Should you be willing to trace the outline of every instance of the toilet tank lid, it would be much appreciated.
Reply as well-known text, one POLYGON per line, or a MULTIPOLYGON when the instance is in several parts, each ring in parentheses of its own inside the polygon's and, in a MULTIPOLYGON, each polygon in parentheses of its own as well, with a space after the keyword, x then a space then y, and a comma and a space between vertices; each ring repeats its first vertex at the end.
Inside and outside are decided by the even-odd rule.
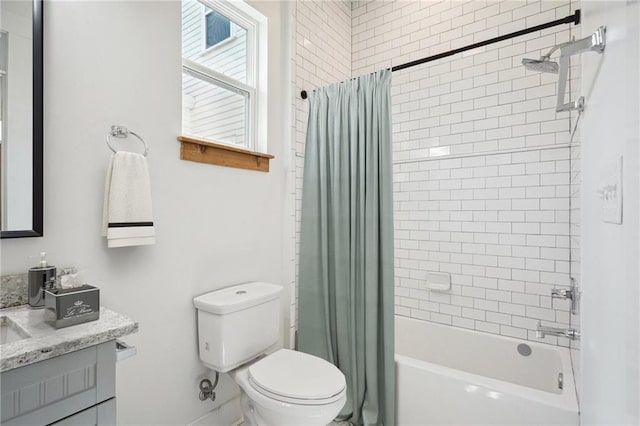
POLYGON ((221 289, 198 296, 193 299, 194 305, 197 309, 216 314, 226 314, 245 309, 277 298, 282 290, 282 287, 278 285, 264 282, 251 282, 221 289))

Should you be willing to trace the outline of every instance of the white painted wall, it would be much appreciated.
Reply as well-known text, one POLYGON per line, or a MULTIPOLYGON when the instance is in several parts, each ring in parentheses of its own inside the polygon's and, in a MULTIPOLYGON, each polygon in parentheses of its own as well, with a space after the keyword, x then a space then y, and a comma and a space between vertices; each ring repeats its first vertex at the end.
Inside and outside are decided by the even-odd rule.
POLYGON ((588 53, 582 54, 583 74, 582 91, 586 98, 586 108, 582 122, 583 150, 583 251, 582 324, 583 338, 581 346, 582 390, 581 395, 582 423, 607 425, 640 424, 639 401, 639 345, 640 329, 639 306, 639 195, 640 97, 640 4, 636 1, 583 1, 583 34, 589 34, 601 25, 607 25, 607 45, 603 55, 588 53), (623 158, 623 225, 601 223, 601 204, 596 192, 608 174, 608 170, 621 154, 623 158))
MULTIPOLYGON (((142 2, 83 2, 49 1, 45 6, 45 237, 1 241, 2 274, 23 272, 37 261, 28 257, 46 249, 53 265, 74 265, 83 270, 86 281, 101 288, 102 304, 140 321, 140 331, 126 340, 138 347, 138 355, 117 366, 118 424, 184 425, 198 418, 217 405, 197 399, 199 380, 208 375, 197 354, 196 316, 191 297, 222 287, 252 280, 265 280, 285 285, 291 281, 290 212, 290 113, 288 3, 258 2, 252 4, 269 19, 269 124, 267 142, 269 152, 275 155, 270 174, 181 161, 177 139, 181 126, 181 4, 176 1, 142 2), (104 180, 110 152, 103 140, 111 124, 125 124, 145 138, 150 145, 149 161, 157 238, 155 246, 107 249, 100 232, 104 180)), ((220 403, 236 394, 234 386, 226 379, 217 393, 220 403)), ((288 324, 289 308, 285 308, 283 322, 288 324)), ((288 292, 283 293, 284 306, 288 305, 288 292)))

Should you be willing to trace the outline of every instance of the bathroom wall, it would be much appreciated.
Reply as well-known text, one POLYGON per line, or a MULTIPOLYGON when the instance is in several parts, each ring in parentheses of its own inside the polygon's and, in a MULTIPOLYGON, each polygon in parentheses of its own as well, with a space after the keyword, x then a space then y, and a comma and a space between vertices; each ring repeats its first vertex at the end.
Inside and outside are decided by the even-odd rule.
MULTIPOLYGON (((534 340, 537 320, 547 325, 569 327, 569 306, 564 301, 550 300, 550 289, 569 285, 570 251, 570 130, 576 119, 567 113, 555 114, 556 75, 527 71, 520 63, 523 58, 538 58, 554 45, 580 36, 580 26, 563 25, 394 73, 392 83, 396 254, 396 312, 400 315, 519 338, 534 340), (426 291, 427 271, 450 272, 453 286, 450 292, 438 293, 426 291)), ((352 74, 357 75, 414 60, 571 15, 577 7, 576 1, 444 1, 420 2, 354 2, 352 10, 352 74)), ((574 63, 570 72, 573 93, 579 80, 579 67, 574 63)), ((543 341, 568 346, 568 340, 549 336, 543 341)))
POLYGON ((640 84, 640 3, 636 1, 583 1, 584 17, 583 34, 588 34, 605 24, 607 44, 604 54, 586 53, 582 55, 583 71, 582 91, 587 100, 582 124, 583 210, 583 231, 582 324, 581 365, 583 373, 581 399, 582 425, 640 424, 640 379, 639 375, 640 355, 639 245, 640 189, 639 159, 640 153, 640 84), (604 184, 615 183, 616 163, 622 155, 622 225, 603 223, 602 218, 602 202, 597 192, 604 184))
MULTIPOLYGON (((140 2, 48 2, 45 7, 45 237, 5 240, 0 242, 2 274, 21 272, 38 261, 29 257, 46 250, 52 263, 58 266, 75 265, 82 271, 87 282, 101 287, 102 304, 140 321, 140 332, 125 339, 138 347, 138 355, 117 365, 118 424, 186 425, 236 394, 235 386, 225 377, 217 393, 217 403, 198 401, 198 382, 205 377, 211 377, 200 363, 197 350, 196 313, 191 301, 194 296, 222 287, 253 280, 264 280, 285 285, 292 281, 290 264, 292 231, 290 225, 290 139, 289 14, 287 2, 260 2, 250 3, 269 18, 269 121, 267 146, 274 157, 269 174, 181 161, 176 137, 181 130, 181 5, 178 1, 140 2), (154 246, 108 249, 100 235, 104 180, 110 152, 103 141, 111 124, 125 124, 148 140, 157 242, 154 246)), ((288 324, 289 308, 283 309, 283 323, 288 324)), ((288 306, 288 292, 283 293, 284 306, 288 306)))
MULTIPOLYGON (((295 139, 294 152, 295 184, 295 258, 293 262, 297 275, 297 264, 299 245, 305 141, 308 112, 308 101, 300 98, 300 89, 310 91, 316 87, 339 82, 351 77, 351 7, 349 1, 292 1, 295 29, 293 33, 294 41, 294 69, 295 121, 294 125, 295 139)), ((297 314, 296 303, 296 281, 291 281, 291 316, 293 320, 291 326, 292 337, 295 332, 297 314)))

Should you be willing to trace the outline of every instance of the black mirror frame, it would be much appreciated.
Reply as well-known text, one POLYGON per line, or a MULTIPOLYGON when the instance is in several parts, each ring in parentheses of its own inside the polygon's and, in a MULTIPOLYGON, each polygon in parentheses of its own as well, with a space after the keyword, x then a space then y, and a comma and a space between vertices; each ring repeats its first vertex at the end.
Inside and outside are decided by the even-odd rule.
POLYGON ((32 193, 32 230, 20 230, 0 231, 0 238, 43 237, 43 210, 44 198, 43 189, 44 183, 43 140, 43 34, 43 6, 44 0, 33 0, 33 126, 33 141, 32 182, 33 186, 32 193))

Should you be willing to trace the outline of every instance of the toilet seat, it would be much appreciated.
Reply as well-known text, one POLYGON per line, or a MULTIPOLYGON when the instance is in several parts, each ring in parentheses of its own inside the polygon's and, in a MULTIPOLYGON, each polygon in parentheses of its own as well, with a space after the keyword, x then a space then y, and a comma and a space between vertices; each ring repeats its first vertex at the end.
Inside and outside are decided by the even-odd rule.
POLYGON ((267 397, 286 403, 304 405, 321 405, 330 404, 344 397, 346 385, 344 376, 337 367, 318 357, 301 352, 285 349, 281 349, 253 364, 248 369, 249 382, 256 391, 267 397))

